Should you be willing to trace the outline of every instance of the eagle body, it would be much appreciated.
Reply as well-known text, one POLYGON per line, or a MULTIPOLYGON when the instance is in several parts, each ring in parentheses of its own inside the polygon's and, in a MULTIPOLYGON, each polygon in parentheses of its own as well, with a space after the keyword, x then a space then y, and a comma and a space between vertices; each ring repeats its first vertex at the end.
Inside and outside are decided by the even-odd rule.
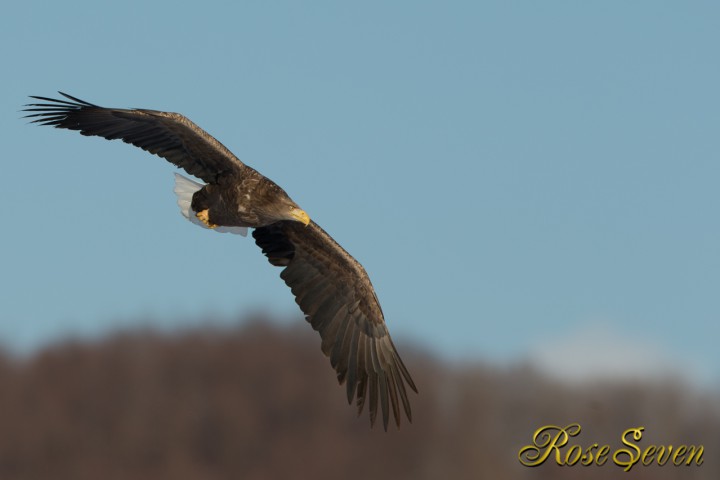
POLYGON ((207 211, 208 221, 214 225, 232 227, 262 227, 283 220, 293 220, 294 216, 287 214, 291 209, 300 210, 299 206, 294 202, 282 188, 250 167, 246 167, 242 172, 235 172, 219 175, 214 183, 206 185, 193 195, 191 206, 194 212, 207 211))
POLYGON ((191 223, 220 232, 246 233, 252 227, 255 241, 271 264, 282 268, 280 276, 290 288, 306 319, 321 336, 321 351, 328 357, 340 383, 345 385, 348 403, 355 402, 359 416, 367 403, 372 426, 380 412, 386 431, 391 414, 399 428, 402 410, 409 421, 412 417, 407 388, 418 391, 390 336, 379 302, 369 278, 363 267, 297 205, 281 187, 241 161, 216 139, 181 114, 144 109, 122 109, 101 107, 60 92, 65 99, 31 96, 42 102, 25 105, 33 123, 78 131, 83 135, 122 140, 166 160, 206 183, 199 183, 176 173, 175 191, 181 212, 191 223))

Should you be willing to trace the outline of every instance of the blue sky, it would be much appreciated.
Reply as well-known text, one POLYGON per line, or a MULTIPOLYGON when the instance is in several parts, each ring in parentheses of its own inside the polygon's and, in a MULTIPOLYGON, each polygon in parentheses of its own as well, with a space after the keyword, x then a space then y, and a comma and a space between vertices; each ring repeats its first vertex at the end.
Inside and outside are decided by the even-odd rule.
POLYGON ((209 2, 180 6, 175 2, 27 2, 7 6, 0 22, 3 87, 0 97, 3 157, 0 295, 0 344, 22 352, 66 335, 92 335, 139 324, 172 329, 210 314, 222 323, 249 311, 268 310, 280 316, 300 315, 289 291, 250 239, 208 232, 183 220, 174 202, 172 164, 124 144, 26 124, 19 111, 29 95, 54 96, 57 89, 104 106, 152 108, 182 112, 221 141, 240 158, 283 186, 304 209, 368 269, 395 339, 413 341, 448 358, 482 358, 500 362, 521 358, 553 358, 549 368, 580 362, 577 352, 595 351, 633 367, 637 357, 622 352, 646 352, 644 371, 672 366, 716 385, 720 383, 720 351, 717 347, 720 311, 720 137, 717 133, 720 117, 720 8, 714 2, 503 2, 209 2))

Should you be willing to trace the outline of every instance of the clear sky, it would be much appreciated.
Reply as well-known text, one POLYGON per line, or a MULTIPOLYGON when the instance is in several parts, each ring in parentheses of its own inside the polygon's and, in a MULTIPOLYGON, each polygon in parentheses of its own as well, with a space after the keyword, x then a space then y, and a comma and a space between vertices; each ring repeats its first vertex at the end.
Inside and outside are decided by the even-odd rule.
POLYGON ((283 186, 304 209, 366 267, 374 283, 392 333, 397 340, 411 340, 447 358, 477 357, 500 362, 527 357, 555 368, 579 364, 584 352, 597 363, 657 372, 669 367, 720 385, 720 134, 720 8, 716 2, 605 1, 592 2, 542 1, 428 2, 237 2, 12 2, 0 16, 2 158, 0 280, 0 344, 23 352, 65 335, 92 335, 141 323, 172 329, 212 313, 221 323, 254 309, 301 317, 289 291, 250 239, 214 233, 193 226, 180 216, 173 193, 173 165, 128 145, 27 124, 19 111, 29 95, 54 96, 57 89, 104 106, 149 108, 182 112, 216 137, 244 161, 283 186))

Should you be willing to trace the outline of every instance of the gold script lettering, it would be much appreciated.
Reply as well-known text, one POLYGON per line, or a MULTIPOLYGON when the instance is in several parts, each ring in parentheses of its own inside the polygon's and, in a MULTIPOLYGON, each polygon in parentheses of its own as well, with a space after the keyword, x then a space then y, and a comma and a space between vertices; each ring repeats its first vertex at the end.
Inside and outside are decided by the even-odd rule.
POLYGON ((608 458, 607 456, 610 450, 610 446, 608 445, 603 445, 603 446, 599 448, 596 458, 596 462, 595 460, 596 465, 601 466, 605 464, 608 458))
POLYGON ((636 454, 634 456, 632 451, 628 449, 620 449, 615 452, 613 456, 613 461, 619 466, 623 467, 626 472, 630 471, 633 465, 640 459, 641 449, 631 441, 626 438, 631 434, 635 441, 639 441, 642 437, 642 432, 645 427, 639 427, 637 428, 632 428, 624 431, 621 437, 622 443, 635 450, 636 454), (623 460, 621 457, 627 454, 627 460, 623 460))
POLYGON ((614 463, 628 473, 638 462, 643 466, 649 466, 655 463, 660 466, 670 463, 677 466, 694 464, 699 466, 703 464, 704 445, 648 445, 644 450, 637 444, 642 438, 645 427, 629 428, 622 433, 621 442, 626 447, 615 450, 610 458, 611 446, 594 443, 587 447, 576 444, 569 444, 570 438, 579 435, 581 427, 577 422, 563 427, 552 425, 542 427, 534 432, 532 444, 522 447, 518 453, 518 458, 521 464, 528 467, 535 467, 541 465, 554 455, 554 462, 560 466, 573 466, 579 464, 585 466, 594 465, 603 466, 611 457, 614 463))
POLYGON ((685 464, 685 465, 690 466, 695 457, 695 462, 697 466, 702 465, 704 460, 702 457, 705 448, 701 445, 697 446, 691 445, 688 448, 688 453, 689 455, 685 464), (696 455, 697 452, 697 457, 696 455))
POLYGON ((564 465, 560 449, 568 443, 569 437, 573 437, 579 434, 581 429, 580 424, 574 423, 563 428, 558 426, 552 425, 541 427, 533 434, 533 444, 524 446, 518 453, 518 459, 524 466, 533 467, 538 466, 545 462, 552 452, 555 451, 555 460, 558 465, 564 465))

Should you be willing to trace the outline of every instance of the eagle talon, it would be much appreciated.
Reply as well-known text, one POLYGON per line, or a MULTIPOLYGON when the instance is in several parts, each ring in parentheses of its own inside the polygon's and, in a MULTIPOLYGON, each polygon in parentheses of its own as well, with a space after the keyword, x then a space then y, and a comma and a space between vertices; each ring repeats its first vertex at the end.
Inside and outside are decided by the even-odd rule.
POLYGON ((209 209, 206 209, 196 213, 196 217, 205 224, 208 228, 213 229, 217 228, 218 225, 211 223, 209 219, 209 209))

